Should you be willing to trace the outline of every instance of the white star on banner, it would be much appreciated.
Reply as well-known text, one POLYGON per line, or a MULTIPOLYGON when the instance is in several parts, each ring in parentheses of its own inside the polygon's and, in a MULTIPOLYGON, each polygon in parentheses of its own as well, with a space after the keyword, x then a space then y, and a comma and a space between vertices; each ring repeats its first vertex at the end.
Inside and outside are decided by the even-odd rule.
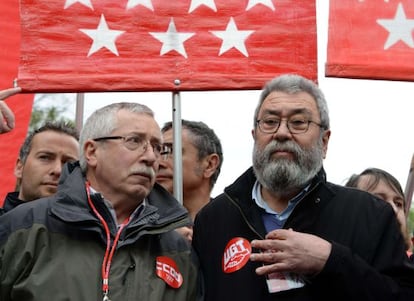
POLYGON ((183 43, 194 35, 196 33, 181 33, 177 32, 175 24, 173 18, 171 18, 168 28, 167 32, 149 32, 154 38, 158 40, 163 44, 161 48, 160 55, 163 55, 173 50, 177 51, 179 53, 186 58, 187 58, 186 50, 185 49, 183 43))
POLYGON ((217 12, 217 9, 214 0, 191 0, 191 4, 190 6, 189 13, 190 13, 200 6, 204 4, 205 5, 210 8, 214 11, 217 12))
POLYGON ((274 5, 273 4, 272 0, 249 0, 249 2, 246 8, 246 11, 252 8, 256 5, 258 4, 262 4, 268 7, 274 11, 275 9, 274 5))
POLYGON ((128 0, 128 2, 126 8, 129 9, 139 5, 141 5, 151 10, 151 11, 155 11, 154 10, 151 0, 128 0))
POLYGON ((387 30, 389 34, 387 41, 385 42, 384 49, 385 50, 389 48, 400 40, 406 43, 410 48, 414 48, 414 42, 412 34, 414 27, 414 19, 407 19, 405 13, 402 3, 399 3, 394 19, 378 19, 377 22, 379 24, 387 30))
POLYGON ((106 22, 104 15, 102 13, 99 24, 96 30, 88 29, 78 29, 90 37, 93 41, 92 45, 87 56, 88 57, 102 48, 106 48, 113 53, 118 56, 119 56, 115 43, 117 37, 124 33, 126 31, 114 30, 110 30, 106 22))
POLYGON ((66 0, 65 2, 64 9, 65 9, 78 2, 92 9, 93 11, 93 7, 90 0, 66 0))
POLYGON ((245 44, 245 40, 255 31, 251 30, 241 30, 239 31, 235 23, 233 18, 231 17, 225 31, 209 31, 219 38, 223 40, 222 44, 220 49, 219 56, 230 49, 234 47, 247 57, 248 57, 248 53, 245 44))

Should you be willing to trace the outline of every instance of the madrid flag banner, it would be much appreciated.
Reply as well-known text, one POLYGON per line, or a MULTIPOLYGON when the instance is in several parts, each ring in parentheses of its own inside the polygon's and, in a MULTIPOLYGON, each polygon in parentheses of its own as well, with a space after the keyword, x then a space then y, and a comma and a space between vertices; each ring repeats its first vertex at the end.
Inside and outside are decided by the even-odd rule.
POLYGON ((414 81, 414 2, 410 0, 330 0, 330 7, 327 61, 325 72, 326 76, 338 77, 395 80, 408 81, 414 81))
POLYGON ((260 89, 266 81, 281 73, 296 73, 315 80, 317 76, 316 25, 315 0, 138 0, 21 0, 22 41, 18 83, 25 91, 38 92, 147 91, 210 90, 245 89, 260 89))
MULTIPOLYGON (((0 190, 0 208, 2 204, 7 193, 15 190, 16 178, 14 175, 14 167, 18 156, 19 150, 26 136, 32 111, 32 107, 34 94, 19 94, 6 99, 7 104, 13 112, 15 116, 15 127, 11 132, 0 134, 0 177, 1 181, 0 190)), ((0 10, 1 14, 0 21, 0 65, 1 69, 0 76, 0 90, 11 88, 16 77, 19 64, 20 35, 19 0, 2 0, 0 3, 0 10)))

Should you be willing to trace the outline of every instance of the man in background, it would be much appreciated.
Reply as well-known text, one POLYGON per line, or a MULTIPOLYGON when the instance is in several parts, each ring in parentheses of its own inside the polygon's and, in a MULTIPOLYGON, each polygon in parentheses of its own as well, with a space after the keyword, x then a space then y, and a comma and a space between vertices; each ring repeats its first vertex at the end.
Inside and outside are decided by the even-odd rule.
MULTIPOLYGON (((183 205, 188 211, 193 222, 196 215, 201 208, 210 201, 212 190, 219 176, 223 160, 223 155, 221 143, 214 131, 204 123, 195 121, 182 120, 182 161, 183 205)), ((173 195, 173 158, 172 153, 162 156, 156 180, 161 185, 173 195)), ((172 122, 167 122, 161 130, 163 134, 164 143, 171 151, 173 148, 173 135, 172 122)), ((192 233, 192 224, 179 230, 191 241, 192 233)))
POLYGON ((68 123, 62 122, 46 122, 45 124, 28 135, 20 149, 14 172, 17 180, 18 191, 8 193, 1 209, 2 213, 6 212, 14 208, 23 203, 55 194, 56 192, 63 165, 67 162, 75 161, 79 159, 79 152, 78 133, 74 126, 68 123))

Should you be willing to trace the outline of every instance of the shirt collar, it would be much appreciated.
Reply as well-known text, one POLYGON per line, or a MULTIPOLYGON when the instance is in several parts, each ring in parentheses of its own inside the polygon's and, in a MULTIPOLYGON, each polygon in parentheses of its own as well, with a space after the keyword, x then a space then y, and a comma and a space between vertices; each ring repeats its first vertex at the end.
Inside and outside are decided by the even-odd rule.
POLYGON ((288 201, 288 206, 283 211, 279 213, 270 208, 270 207, 267 202, 263 199, 261 192, 261 187, 262 185, 256 180, 252 190, 252 198, 259 207, 265 210, 265 212, 271 214, 282 215, 286 212, 291 210, 299 201, 305 193, 309 190, 310 186, 310 184, 309 184, 301 191, 298 194, 288 201))

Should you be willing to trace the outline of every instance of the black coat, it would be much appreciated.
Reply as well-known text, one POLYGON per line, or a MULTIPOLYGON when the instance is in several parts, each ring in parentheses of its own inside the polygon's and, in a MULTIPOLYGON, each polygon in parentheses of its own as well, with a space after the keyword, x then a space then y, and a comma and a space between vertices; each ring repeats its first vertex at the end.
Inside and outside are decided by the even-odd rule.
POLYGON ((196 217, 193 238, 193 246, 199 257, 205 281, 205 301, 247 300, 251 301, 268 300, 365 300, 413 300, 414 288, 414 266, 410 266, 405 250, 405 246, 395 214, 390 205, 365 192, 340 186, 327 182, 323 169, 313 180, 309 190, 287 219, 284 228, 316 235, 332 243, 332 250, 324 269, 317 275, 309 279, 303 288, 272 294, 268 293, 265 277, 256 275, 255 270, 260 263, 250 261, 240 270, 227 274, 223 272, 222 261, 225 247, 233 237, 243 237, 249 241, 263 238, 266 233, 259 208, 251 198, 253 186, 256 180, 251 167, 220 195, 202 209, 196 217))
POLYGON ((3 208, 0 208, 0 215, 1 215, 7 212, 24 203, 26 203, 18 198, 19 192, 17 191, 15 192, 11 192, 7 194, 3 204, 3 208))

